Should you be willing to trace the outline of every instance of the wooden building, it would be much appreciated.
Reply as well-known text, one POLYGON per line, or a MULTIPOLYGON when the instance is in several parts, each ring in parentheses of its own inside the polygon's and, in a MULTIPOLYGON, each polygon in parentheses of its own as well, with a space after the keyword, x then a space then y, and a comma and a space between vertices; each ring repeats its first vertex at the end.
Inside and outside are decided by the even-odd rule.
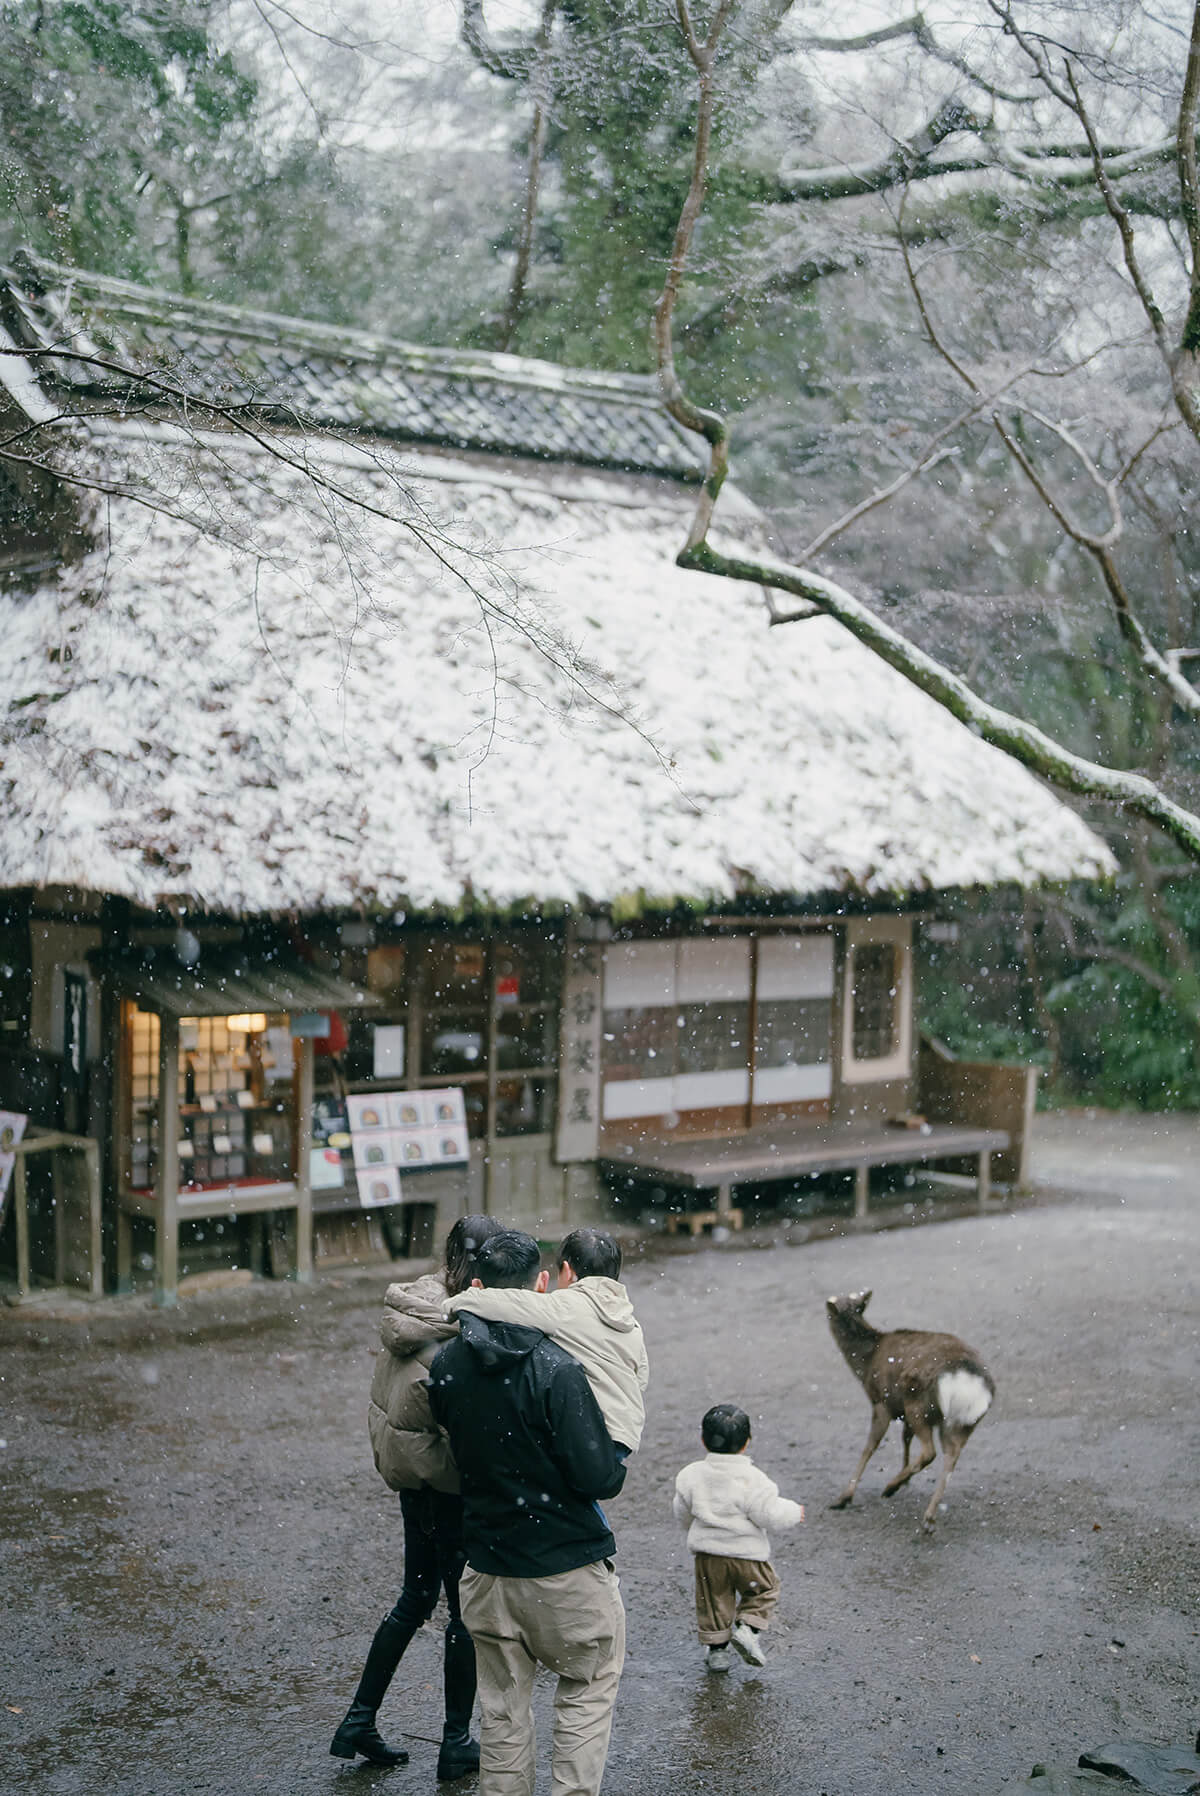
MULTIPOLYGON (((949 889, 1106 875, 1108 852, 1068 808, 822 617, 770 631, 760 593, 675 568, 700 464, 645 382, 498 356, 432 350, 163 294, 25 259, 0 285, 0 363, 0 423, 25 427, 31 466, 0 467, 0 740, 4 766, 0 857, 0 1104, 102 1142, 108 1280, 126 1282, 148 1259, 163 1300, 219 1240, 252 1264, 312 1268, 312 1219, 378 1212, 398 1245, 411 1221, 483 1206, 547 1235, 605 1210, 614 1188, 716 1191, 727 1209, 736 1186, 802 1169, 991 1151, 959 1135, 917 1140, 888 1125, 914 1105, 913 930, 949 889)), ((759 543, 763 520, 731 491, 727 528, 759 543)))

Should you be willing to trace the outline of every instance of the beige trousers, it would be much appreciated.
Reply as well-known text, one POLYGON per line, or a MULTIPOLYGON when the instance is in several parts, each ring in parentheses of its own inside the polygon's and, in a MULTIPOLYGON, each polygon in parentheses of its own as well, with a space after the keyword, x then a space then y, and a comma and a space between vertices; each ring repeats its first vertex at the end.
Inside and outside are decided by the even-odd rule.
POLYGON ((767 1626, 780 1593, 779 1579, 770 1561, 754 1561, 699 1552, 695 1556, 695 1593, 699 1639, 705 1645, 719 1645, 727 1643, 735 1619, 761 1630, 767 1626))
POLYGON ((602 1783, 625 1648, 625 1615, 612 1563, 603 1561, 554 1576, 534 1579, 497 1578, 466 1567, 460 1586, 462 1616, 475 1644, 480 1708, 481 1762, 479 1796, 534 1796, 536 1739, 531 1705, 535 1671, 540 1663, 557 1675, 552 1762, 552 1796, 596 1796, 602 1783))

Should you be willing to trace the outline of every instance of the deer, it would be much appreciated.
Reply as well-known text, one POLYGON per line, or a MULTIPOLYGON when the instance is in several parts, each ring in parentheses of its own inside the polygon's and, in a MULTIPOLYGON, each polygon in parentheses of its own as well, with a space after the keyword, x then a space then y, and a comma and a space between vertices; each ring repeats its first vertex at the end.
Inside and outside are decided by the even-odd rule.
POLYGON ((861 1382, 873 1408, 867 1443, 851 1481, 831 1507, 838 1510, 849 1506, 866 1467, 895 1418, 903 1423, 903 1461, 899 1473, 884 1487, 883 1496, 892 1495, 935 1459, 934 1430, 939 1432, 942 1451, 941 1475, 921 1521, 925 1531, 931 1531, 951 1473, 963 1448, 994 1399, 995 1383, 977 1355, 954 1335, 910 1329, 878 1330, 863 1315, 872 1293, 868 1291, 827 1299, 826 1310, 833 1337, 848 1365, 861 1382), (910 1463, 910 1449, 914 1436, 920 1444, 920 1454, 910 1463))

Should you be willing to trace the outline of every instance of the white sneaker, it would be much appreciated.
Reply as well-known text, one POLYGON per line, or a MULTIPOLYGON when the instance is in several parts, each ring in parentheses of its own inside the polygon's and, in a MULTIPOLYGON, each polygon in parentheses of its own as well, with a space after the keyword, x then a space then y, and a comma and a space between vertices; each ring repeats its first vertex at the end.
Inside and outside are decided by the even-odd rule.
POLYGON ((730 1643, 746 1662, 758 1666, 763 1666, 766 1662, 766 1656, 760 1643, 757 1632, 747 1624, 739 1622, 732 1627, 730 1643))
POLYGON ((728 1672, 731 1667, 731 1660, 727 1645, 710 1645, 706 1650, 704 1663, 707 1671, 715 1673, 721 1673, 728 1672))

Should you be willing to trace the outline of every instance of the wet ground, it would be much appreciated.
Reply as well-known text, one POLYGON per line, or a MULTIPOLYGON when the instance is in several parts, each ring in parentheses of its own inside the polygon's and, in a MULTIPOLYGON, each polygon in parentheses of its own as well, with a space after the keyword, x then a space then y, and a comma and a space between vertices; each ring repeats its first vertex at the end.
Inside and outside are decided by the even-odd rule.
MULTIPOLYGON (((699 1792, 803 1792, 807 1796, 992 1796, 1006 1779, 1119 1736, 1190 1742, 1200 1721, 1200 1394, 1200 1125, 1194 1120, 1046 1118, 1036 1167, 1055 1197, 1011 1212, 789 1246, 774 1237, 646 1255, 627 1273, 654 1363, 648 1439, 612 1512, 629 1615, 629 1651, 605 1789, 612 1796, 699 1796, 699 1792), (784 1589, 767 1669, 706 1677, 692 1633, 689 1559, 669 1515, 672 1475, 695 1451, 698 1416, 715 1400, 741 1401, 754 1415, 756 1459, 809 1508, 808 1524, 775 1544, 784 1589), (868 1405, 827 1336, 824 1295, 871 1285, 876 1322, 950 1328, 973 1343, 997 1377, 998 1400, 964 1453, 934 1539, 916 1531, 933 1472, 890 1501, 879 1495, 900 1443, 886 1441, 849 1512, 829 1511, 865 1440, 868 1405)), ((430 1628, 416 1639, 382 1712, 385 1731, 410 1746, 412 1763, 391 1773, 340 1765, 326 1753, 375 1623, 398 1589, 399 1515, 371 1465, 363 1420, 382 1272, 329 1277, 311 1291, 277 1287, 196 1298, 172 1317, 121 1304, 0 1313, 0 1787, 34 1796, 173 1796, 174 1791, 346 1796, 431 1789, 439 1717, 439 1636, 430 1628)))

